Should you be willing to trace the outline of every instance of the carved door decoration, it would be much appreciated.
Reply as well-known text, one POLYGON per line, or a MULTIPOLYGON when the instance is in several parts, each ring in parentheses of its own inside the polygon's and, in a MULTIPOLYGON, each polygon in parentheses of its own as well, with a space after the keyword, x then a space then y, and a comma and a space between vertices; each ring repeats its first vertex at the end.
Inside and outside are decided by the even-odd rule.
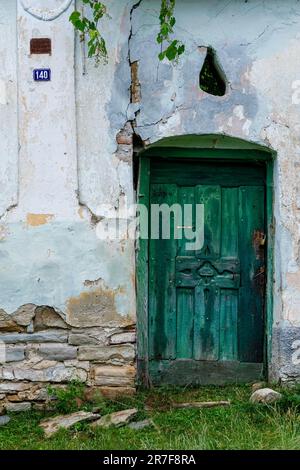
MULTIPOLYGON (((265 235, 265 206, 264 167, 255 165, 166 162, 152 160, 150 195, 150 204, 204 204, 204 243, 201 249, 194 251, 187 250, 186 240, 172 236, 169 240, 162 239, 150 240, 149 245, 149 370, 152 383, 197 384, 253 381, 261 376, 262 370, 264 343, 265 250, 267 242, 265 235)), ((171 234, 175 222, 173 217, 171 221, 171 234)))
POLYGON ((26 11, 36 18, 43 21, 51 21, 57 18, 68 9, 72 2, 72 0, 21 0, 21 4, 26 11))

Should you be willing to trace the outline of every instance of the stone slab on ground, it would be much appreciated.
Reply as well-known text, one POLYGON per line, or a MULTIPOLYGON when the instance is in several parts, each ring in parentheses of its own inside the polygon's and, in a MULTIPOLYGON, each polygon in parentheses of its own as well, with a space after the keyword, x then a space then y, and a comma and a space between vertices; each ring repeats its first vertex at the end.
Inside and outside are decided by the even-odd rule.
POLYGON ((1 416, 0 417, 0 426, 3 426, 9 423, 11 418, 9 416, 5 415, 1 416))
POLYGON ((278 401, 282 398, 282 395, 278 392, 274 391, 273 389, 267 388, 257 389, 254 393, 253 392, 250 398, 250 402, 255 403, 268 403, 268 404, 277 402, 278 401))
POLYGON ((129 409, 109 414, 104 416, 98 420, 93 423, 92 422, 92 427, 100 427, 107 428, 113 426, 119 427, 123 426, 127 424, 135 417, 138 412, 139 411, 135 408, 131 409, 129 409))
POLYGON ((141 430, 148 427, 153 427, 154 425, 153 421, 150 419, 146 419, 141 421, 129 423, 128 427, 131 429, 136 430, 141 430))
POLYGON ((50 437, 57 432, 60 428, 67 429, 80 422, 87 421, 92 421, 100 419, 100 415, 92 412, 79 411, 68 415, 61 415, 51 419, 42 421, 39 426, 44 430, 46 437, 50 437))

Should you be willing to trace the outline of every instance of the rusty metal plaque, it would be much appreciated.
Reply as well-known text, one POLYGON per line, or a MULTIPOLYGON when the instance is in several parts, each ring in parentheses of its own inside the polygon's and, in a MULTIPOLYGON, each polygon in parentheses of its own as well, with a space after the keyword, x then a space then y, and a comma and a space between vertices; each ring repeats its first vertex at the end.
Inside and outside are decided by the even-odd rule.
POLYGON ((52 50, 51 39, 47 38, 32 38, 30 41, 30 54, 47 54, 51 55, 52 50))

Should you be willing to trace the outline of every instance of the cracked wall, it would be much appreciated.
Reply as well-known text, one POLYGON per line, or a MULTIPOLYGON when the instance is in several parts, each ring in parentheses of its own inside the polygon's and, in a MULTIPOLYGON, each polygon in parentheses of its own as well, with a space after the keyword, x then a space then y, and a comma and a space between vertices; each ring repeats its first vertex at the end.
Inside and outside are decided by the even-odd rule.
MULTIPOLYGON (((2 0, 0 7, 0 115, 1 122, 0 163, 1 192, 0 197, 0 331, 8 353, 1 370, 0 401, 6 394, 10 403, 45 401, 45 382, 66 383, 77 375, 91 387, 107 387, 106 393, 115 393, 119 385, 131 393, 134 385, 135 265, 134 243, 130 240, 110 241, 97 239, 95 226, 106 218, 103 203, 118 208, 126 197, 128 204, 134 201, 132 159, 134 131, 146 145, 174 135, 223 133, 269 146, 277 152, 274 180, 275 193, 274 211, 276 232, 275 255, 273 360, 270 377, 288 382, 300 379, 300 370, 295 357, 295 342, 300 339, 299 202, 299 138, 300 96, 297 85, 300 75, 298 55, 300 36, 300 15, 296 1, 246 2, 178 0, 176 10, 176 34, 186 45, 186 52, 176 65, 158 61, 159 47, 154 40, 158 31, 159 0, 149 0, 107 1, 112 19, 103 23, 103 30, 109 53, 108 65, 96 68, 83 52, 84 44, 74 40, 74 30, 67 20, 74 2, 46 21, 24 9, 21 1, 2 0), (213 47, 228 81, 226 94, 221 97, 208 95, 199 88, 199 75, 208 47, 213 47), (52 56, 29 56, 29 42, 31 37, 52 37, 53 51, 52 56), (50 65, 53 78, 50 84, 32 82, 32 69, 50 65)), ((63 2, 46 0, 56 7, 63 2)))
POLYGON ((135 2, 109 3, 111 19, 105 22, 104 31, 110 53, 107 65, 95 68, 93 59, 87 59, 83 53, 84 45, 77 38, 74 42, 74 30, 68 19, 74 8, 75 1, 45 0, 3 0, 0 6, 0 116, 1 120, 0 163, 1 192, 0 197, 0 344, 1 348, 0 363, 0 405, 10 410, 24 401, 27 408, 33 400, 42 404, 47 399, 46 382, 64 384, 76 378, 85 382, 92 389, 97 386, 103 394, 133 393, 135 381, 135 283, 134 242, 130 240, 102 240, 97 235, 97 224, 105 219, 104 203, 117 208, 122 197, 133 202, 132 165, 132 129, 128 123, 127 110, 130 104, 130 88, 131 72, 128 57, 128 39, 130 35, 130 11, 135 2), (52 55, 30 55, 30 39, 43 37, 52 38, 52 55), (33 68, 51 67, 52 79, 47 83, 33 82, 33 68))
POLYGON ((135 131, 145 142, 154 143, 166 137, 190 134, 222 133, 268 146, 277 152, 274 171, 274 215, 275 225, 274 280, 273 297, 274 301, 273 354, 269 377, 287 382, 300 380, 300 369, 299 360, 294 361, 297 342, 300 338, 300 254, 299 229, 300 225, 299 198, 299 143, 300 102, 299 95, 300 64, 298 57, 300 42, 300 12, 297 0, 260 2, 255 0, 249 2, 235 1, 229 2, 212 0, 199 2, 194 0, 178 1, 176 7, 176 38, 183 41, 187 51, 173 67, 165 60, 160 64, 157 58, 159 47, 153 40, 158 30, 159 0, 143 0, 132 16, 132 32, 130 44, 130 62, 139 64, 140 103, 135 108, 135 131), (207 47, 213 48, 227 80, 226 94, 220 97, 209 95, 199 88, 199 74, 206 56, 207 47))

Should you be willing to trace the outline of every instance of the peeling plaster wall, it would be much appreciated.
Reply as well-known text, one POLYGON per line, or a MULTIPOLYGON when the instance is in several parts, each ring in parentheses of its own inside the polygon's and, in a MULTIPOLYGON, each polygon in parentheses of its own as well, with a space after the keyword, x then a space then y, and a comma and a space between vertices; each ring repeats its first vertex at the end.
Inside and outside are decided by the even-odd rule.
POLYGON ((223 133, 269 146, 277 152, 274 175, 274 210, 276 234, 275 247, 274 312, 273 357, 270 369, 271 377, 287 381, 300 378, 299 360, 295 360, 297 345, 296 341, 300 339, 300 203, 299 175, 300 163, 300 142, 299 138, 300 122, 299 86, 300 72, 299 50, 300 46, 300 16, 299 3, 295 0, 262 2, 255 0, 250 2, 238 1, 193 0, 177 1, 176 12, 176 37, 186 44, 186 52, 173 68, 167 61, 159 64, 157 57, 160 47, 153 42, 158 30, 157 20, 160 0, 143 0, 132 16, 132 37, 130 43, 130 61, 139 63, 139 79, 141 90, 141 101, 135 111, 136 131, 145 142, 153 143, 165 137, 186 134, 223 133), (203 64, 208 45, 215 50, 220 64, 227 78, 227 91, 224 97, 210 96, 199 88, 199 74, 203 64))
MULTIPOLYGON (((15 135, 3 132, 4 136, 15 149, 19 142, 19 169, 14 155, 8 161, 18 175, 18 203, 1 219, 1 307, 10 314, 25 303, 50 305, 66 313, 68 300, 92 289, 84 281, 101 279, 107 289, 120 289, 116 308, 121 315, 135 317, 133 280, 134 274, 134 244, 126 241, 118 244, 97 238, 94 216, 101 215, 101 204, 110 203, 117 207, 121 193, 133 200, 131 164, 120 161, 115 154, 117 150, 116 135, 126 122, 126 108, 129 104, 130 70, 128 59, 128 47, 130 2, 125 2, 123 10, 113 4, 107 33, 112 52, 108 65, 96 68, 92 59, 86 64, 87 70, 83 76, 81 53, 78 49, 75 61, 74 30, 68 19, 73 7, 73 1, 66 11, 52 21, 42 21, 24 10, 19 1, 17 24, 18 55, 16 59, 16 39, 4 56, 12 56, 18 63, 18 87, 19 141, 15 135), (52 41, 52 55, 29 55, 29 42, 32 37, 50 37, 52 41), (34 82, 32 78, 33 68, 49 67, 52 71, 52 79, 50 83, 34 82), (117 87, 106 86, 112 83, 116 67, 123 67, 122 78, 117 87), (115 101, 115 119, 109 119, 106 108, 113 94, 115 101), (120 36, 114 33, 116 23, 120 25, 120 36)), ((5 192, 0 192, 4 210, 8 210, 10 205, 5 192)), ((11 11, 9 22, 13 32, 16 22, 15 13, 11 11)), ((12 95, 11 107, 16 102, 16 90, 12 95)), ((11 177, 7 184, 10 191, 14 181, 11 177)), ((34 2, 34 7, 39 6, 41 2, 34 2)), ((7 153, 4 148, 3 158, 7 153)))
POLYGON ((0 138, 0 184, 1 188, 0 197, 0 216, 2 216, 9 207, 17 204, 18 192, 18 126, 17 121, 18 117, 17 104, 17 64, 16 51, 17 47, 16 26, 16 21, 12 21, 16 16, 16 3, 10 0, 4 0, 0 2, 0 121, 1 125, 0 138))
MULTIPOLYGON (((86 75, 83 75, 81 49, 78 41, 75 61, 74 29, 67 19, 74 7, 74 2, 59 16, 49 21, 43 21, 24 10, 22 1, 8 3, 17 5, 17 23, 15 9, 9 7, 9 28, 13 32, 17 24, 18 54, 16 58, 16 38, 13 37, 11 49, 3 50, 4 59, 11 55, 11 65, 2 67, 16 79, 16 70, 10 72, 18 61, 18 103, 19 125, 9 122, 13 133, 0 129, 14 153, 1 149, 1 164, 18 174, 18 204, 10 209, 17 196, 9 198, 5 191, 1 192, 4 216, 1 221, 1 307, 10 314, 21 305, 29 302, 39 305, 50 305, 65 313, 70 299, 94 289, 84 281, 100 279, 107 290, 120 289, 116 299, 116 311, 122 316, 135 318, 134 279, 134 245, 130 242, 114 243, 99 239, 96 235, 97 214, 101 215, 101 204, 110 203, 117 207, 121 193, 133 201, 131 164, 120 160, 115 154, 117 150, 116 136, 127 120, 126 111, 129 104, 130 70, 128 59, 128 39, 130 32, 130 2, 125 2, 123 8, 111 4, 110 13, 112 17, 107 26, 107 43, 111 53, 108 65, 95 68, 93 59, 86 62, 86 75), (29 45, 31 37, 50 37, 52 41, 52 55, 29 55, 29 45), (52 79, 50 83, 34 82, 32 76, 33 68, 49 67, 52 71, 52 79), (123 68, 119 86, 106 86, 114 81, 114 73, 123 68), (114 116, 108 117, 107 105, 113 97, 115 101, 114 116), (120 25, 120 35, 115 34, 116 23, 120 25), (19 140, 14 130, 19 130, 19 140)), ((16 117, 17 89, 10 91, 11 98, 5 115, 4 105, 0 105, 3 121, 16 117)), ((70 2, 55 2, 48 0, 47 8, 57 8, 70 2)), ((14 180, 11 175, 9 182, 3 181, 3 186, 12 192, 14 180)), ((29 2, 25 3, 39 9, 43 2, 29 2)), ((2 80, 9 84, 10 76, 2 80)), ((8 171, 1 171, 2 179, 8 171)))
POLYGON ((147 145, 169 136, 190 134, 223 133, 269 146, 277 152, 274 178, 275 254, 273 354, 270 377, 288 382, 300 379, 296 340, 300 340, 300 245, 299 241, 300 195, 299 123, 300 119, 300 9, 296 0, 262 2, 258 1, 178 0, 176 10, 176 36, 186 44, 186 52, 176 65, 158 61, 159 46, 155 42, 158 26, 159 0, 107 0, 111 20, 102 23, 109 53, 108 64, 94 68, 94 62, 83 55, 84 45, 74 38, 74 30, 67 20, 75 1, 55 0, 0 0, 0 173, 1 183, 0 206, 0 339, 6 342, 9 361, 0 369, 0 397, 9 390, 14 400, 38 400, 45 395, 41 384, 48 381, 64 383, 77 376, 92 387, 125 387, 129 394, 133 389, 135 373, 134 363, 135 283, 134 243, 130 241, 104 241, 96 236, 96 224, 105 221, 105 203, 118 208, 126 199, 129 204, 134 200, 132 168, 132 127, 147 145), (211 96, 200 90, 199 75, 208 46, 213 47, 227 79, 227 91, 224 97, 211 96), (32 37, 51 37, 53 48, 52 56, 29 56, 29 42, 32 37), (52 67, 51 83, 34 83, 31 72, 38 67, 52 67), (27 381, 28 388, 20 386, 21 380, 27 381), (39 8, 47 6, 48 11, 41 14, 39 8))
POLYGON ((131 165, 120 160, 116 154, 117 148, 116 134, 125 126, 128 119, 127 112, 130 102, 130 66, 128 58, 128 41, 131 29, 130 18, 130 10, 135 1, 124 1, 121 8, 119 2, 108 2, 111 19, 103 22, 103 33, 108 44, 109 57, 107 65, 96 68, 93 60, 88 60, 82 57, 81 46, 77 43, 76 58, 76 85, 77 107, 78 148, 79 164, 79 186, 80 202, 88 207, 96 215, 99 211, 99 203, 114 203, 117 207, 120 193, 126 194, 129 203, 133 202, 132 185, 132 170, 131 165))
POLYGON ((106 21, 104 32, 110 54, 108 64, 95 68, 93 59, 83 59, 80 41, 68 19, 74 8, 74 0, 0 0, 0 173, 1 183, 0 206, 0 341, 5 343, 5 358, 0 358, 0 412, 4 393, 9 402, 45 400, 44 382, 63 383, 76 378, 111 395, 119 385, 124 393, 134 392, 135 370, 134 366, 135 282, 134 241, 102 241, 97 235, 97 225, 103 218, 103 203, 118 207, 120 200, 133 201, 132 166, 132 145, 128 145, 128 159, 123 159, 116 138, 127 122, 127 109, 130 103, 130 65, 128 59, 128 41, 130 34, 130 12, 134 1, 108 2, 111 20, 106 21), (45 37, 52 38, 52 55, 30 55, 30 39, 45 37), (34 82, 33 69, 51 67, 51 82, 34 82), (29 385, 23 389, 19 381, 26 381, 29 385))

